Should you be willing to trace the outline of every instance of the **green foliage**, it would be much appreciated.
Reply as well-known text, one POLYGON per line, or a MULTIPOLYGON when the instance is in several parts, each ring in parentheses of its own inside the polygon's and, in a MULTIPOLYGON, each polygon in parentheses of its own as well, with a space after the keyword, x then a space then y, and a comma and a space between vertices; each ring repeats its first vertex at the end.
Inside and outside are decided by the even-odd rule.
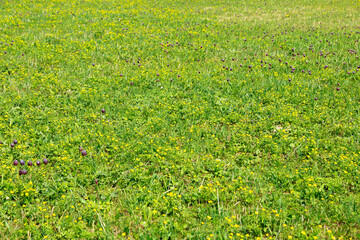
POLYGON ((122 1, 43 1, 14 0, 1 2, 0 13, 0 148, 0 239, 356 239, 360 238, 359 139, 360 96, 359 1, 352 0, 340 1, 248 1, 242 0, 210 1, 122 1), (33 166, 12 166, 14 159, 34 162, 33 166), (49 159, 49 164, 36 166, 35 161, 49 159), (18 175, 20 169, 27 169, 28 175, 18 175), (82 156, 79 146, 86 150, 87 156, 82 156), (19 140, 15 147, 10 146, 14 139, 19 140))

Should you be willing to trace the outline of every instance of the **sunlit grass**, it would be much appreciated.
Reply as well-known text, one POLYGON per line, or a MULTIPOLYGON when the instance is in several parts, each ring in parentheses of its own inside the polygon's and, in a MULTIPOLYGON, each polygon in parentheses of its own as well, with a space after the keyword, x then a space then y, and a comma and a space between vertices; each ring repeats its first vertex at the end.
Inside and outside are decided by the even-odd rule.
POLYGON ((359 72, 360 1, 74 1, 23 1, 2 1, 0 12, 0 238, 5 239, 283 239, 359 239, 359 125, 360 95, 359 72), (27 175, 18 175, 24 169, 27 175), (50 162, 43 165, 45 157, 50 162))

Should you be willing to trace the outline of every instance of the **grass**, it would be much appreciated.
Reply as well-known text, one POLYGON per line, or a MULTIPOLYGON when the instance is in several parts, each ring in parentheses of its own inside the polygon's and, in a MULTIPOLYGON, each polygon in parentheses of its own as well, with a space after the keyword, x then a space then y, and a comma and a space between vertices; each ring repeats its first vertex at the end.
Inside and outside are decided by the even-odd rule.
POLYGON ((0 170, 0 238, 5 239, 360 239, 359 147, 360 93, 359 71, 360 1, 274 1, 124 1, 42 1, 2 1, 0 9, 0 170), (14 159, 34 162, 33 166, 13 166, 14 159), (49 159, 49 164, 36 166, 35 161, 49 159), (18 175, 19 169, 27 169, 28 175, 18 175), (82 156, 79 146, 86 150, 87 156, 82 156), (14 139, 19 140, 15 147, 10 146, 14 139))

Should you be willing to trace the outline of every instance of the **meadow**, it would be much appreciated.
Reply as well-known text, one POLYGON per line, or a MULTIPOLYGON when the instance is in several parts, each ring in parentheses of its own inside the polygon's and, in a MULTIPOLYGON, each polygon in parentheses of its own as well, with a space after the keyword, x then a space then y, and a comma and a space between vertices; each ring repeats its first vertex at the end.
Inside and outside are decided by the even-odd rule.
POLYGON ((0 239, 356 239, 360 239, 360 59, 360 1, 260 0, 148 0, 76 0, 70 1, 50 0, 0 0, 0 239))

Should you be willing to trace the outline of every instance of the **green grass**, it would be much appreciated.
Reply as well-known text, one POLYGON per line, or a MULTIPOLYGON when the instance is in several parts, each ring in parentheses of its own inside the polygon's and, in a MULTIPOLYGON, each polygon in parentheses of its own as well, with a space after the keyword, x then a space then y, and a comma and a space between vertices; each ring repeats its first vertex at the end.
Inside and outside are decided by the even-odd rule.
POLYGON ((114 1, 85 1, 3 0, 0 7, 0 179, 0 239, 309 239, 360 239, 360 188, 359 184, 360 124, 360 1, 289 1, 247 1, 239 0, 217 1, 114 1), (14 159, 36 162, 45 158, 49 159, 49 165, 34 166, 12 166, 14 159), (18 176, 19 169, 26 169, 29 174, 18 176), (87 150, 87 156, 81 156, 79 146, 87 150), (15 138, 19 143, 9 147, 15 138))

